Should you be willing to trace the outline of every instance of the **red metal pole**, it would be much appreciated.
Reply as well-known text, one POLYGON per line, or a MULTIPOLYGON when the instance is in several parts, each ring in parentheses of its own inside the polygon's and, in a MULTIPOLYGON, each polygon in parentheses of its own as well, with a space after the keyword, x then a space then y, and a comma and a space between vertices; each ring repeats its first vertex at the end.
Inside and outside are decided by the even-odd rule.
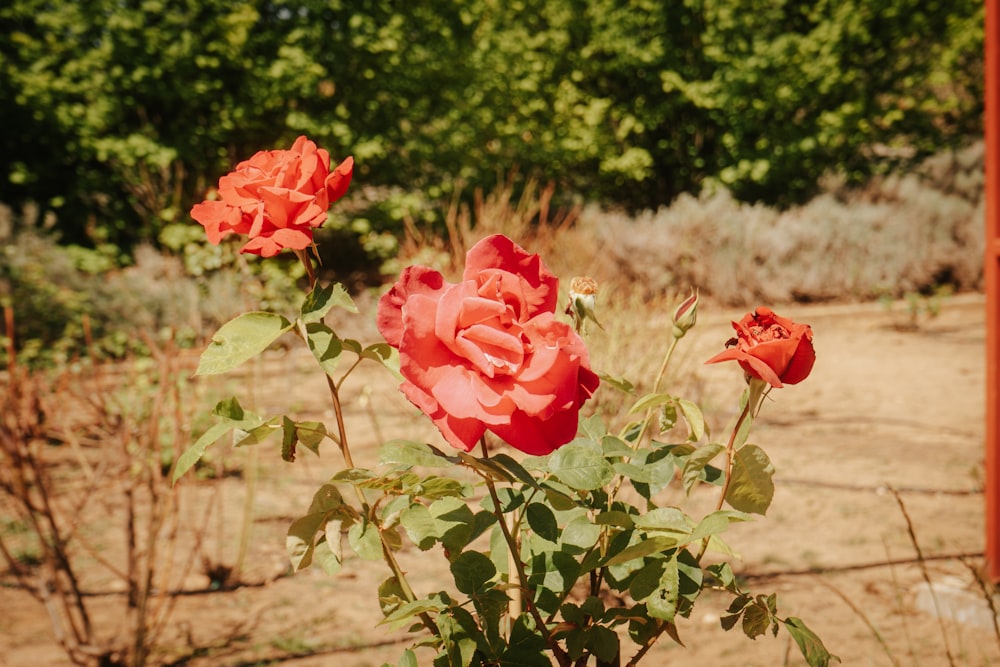
POLYGON ((987 336, 986 371, 985 512, 987 576, 994 582, 1000 582, 1000 0, 986 0, 985 27, 985 106, 984 129, 986 145, 985 174, 986 216, 986 251, 984 261, 987 336))

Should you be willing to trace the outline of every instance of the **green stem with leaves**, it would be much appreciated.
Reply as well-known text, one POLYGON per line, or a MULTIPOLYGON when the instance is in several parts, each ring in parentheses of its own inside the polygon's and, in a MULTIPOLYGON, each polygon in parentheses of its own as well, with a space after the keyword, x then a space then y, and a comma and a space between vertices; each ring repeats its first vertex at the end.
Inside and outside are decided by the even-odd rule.
MULTIPOLYGON (((491 477, 486 473, 476 470, 475 472, 483 479, 486 485, 494 507, 494 512, 507 545, 510 557, 509 561, 513 566, 512 577, 517 577, 517 581, 512 581, 517 591, 516 595, 523 601, 523 594, 527 580, 527 574, 520 556, 520 551, 518 543, 507 524, 502 512, 500 500, 494 483, 491 477)), ((571 662, 568 656, 547 631, 547 626, 539 611, 529 596, 527 603, 527 608, 535 622, 538 632, 542 633, 551 651, 561 667, 569 667, 571 662)), ((489 458, 485 437, 482 437, 480 443, 484 460, 489 458)), ((519 602, 517 612, 521 613, 521 606, 519 602)))
MULTIPOLYGON (((724 469, 724 479, 716 506, 717 511, 723 508, 731 485, 736 442, 748 419, 753 419, 757 412, 758 407, 765 393, 766 383, 755 378, 750 380, 745 404, 731 432, 724 451, 725 456, 724 469)), ((704 537, 701 547, 696 559, 700 562, 708 547, 710 537, 704 537)))

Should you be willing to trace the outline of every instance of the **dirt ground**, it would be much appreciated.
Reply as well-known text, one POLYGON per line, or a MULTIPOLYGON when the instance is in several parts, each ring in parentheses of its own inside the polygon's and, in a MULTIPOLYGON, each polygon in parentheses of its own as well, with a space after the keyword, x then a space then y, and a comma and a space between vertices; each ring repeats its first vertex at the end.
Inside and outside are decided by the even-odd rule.
MULTIPOLYGON (((775 499, 766 518, 731 528, 726 538, 742 555, 734 566, 754 592, 778 592, 780 614, 801 617, 847 665, 1000 665, 1000 647, 970 566, 981 565, 984 539, 982 480, 984 417, 984 309, 981 295, 961 295, 945 300, 938 316, 909 329, 905 303, 784 307, 780 314, 812 325, 819 358, 813 373, 803 384, 773 392, 762 412, 752 439, 767 451, 777 470, 775 499), (923 591, 925 574, 936 586, 948 586, 974 616, 958 623, 930 613, 923 591), (900 501, 911 522, 924 562, 919 564, 900 501)), ((314 490, 339 468, 335 451, 317 458, 303 452, 295 464, 282 464, 274 447, 225 453, 242 467, 258 465, 249 555, 239 577, 246 585, 229 591, 207 591, 208 578, 196 572, 184 581, 159 657, 198 667, 286 664, 298 667, 394 665, 408 638, 382 629, 374 588, 385 576, 381 562, 364 562, 349 554, 342 574, 332 578, 315 569, 287 577, 284 534, 290 521, 305 511, 314 490)), ((651 653, 644 665, 690 664, 759 667, 805 664, 786 634, 749 641, 738 629, 727 633, 718 626, 723 599, 706 592, 691 617, 678 625, 685 647, 665 642, 651 653)), ((682 350, 677 374, 696 395, 719 433, 734 414, 740 390, 736 365, 702 366, 730 335, 729 321, 741 313, 706 307, 682 350)), ((349 401, 348 423, 359 460, 372 455, 375 442, 395 436, 438 441, 435 431, 398 395, 391 377, 372 371, 349 401)), ((53 637, 43 607, 24 592, 8 584, 0 588, 0 667, 68 665, 53 637)), ((300 354, 279 358, 284 377, 258 390, 259 411, 295 409, 303 418, 325 418, 325 387, 300 354)), ((234 561, 247 482, 237 478, 214 483, 220 512, 204 551, 223 561, 234 561)), ((441 555, 408 549, 400 557, 416 586, 428 592, 446 587, 446 569, 441 555)), ((114 635, 124 600, 109 581, 96 574, 84 581, 98 622, 114 635)), ((602 355, 602 347, 619 353, 622 347, 600 337, 623 335, 611 326, 589 338, 596 368, 615 374, 631 370, 622 359, 602 355)), ((182 499, 195 509, 209 497, 190 481, 182 499)), ((678 497, 692 514, 715 499, 678 497)), ((651 315, 647 323, 654 330, 665 322, 663 313, 651 315)))

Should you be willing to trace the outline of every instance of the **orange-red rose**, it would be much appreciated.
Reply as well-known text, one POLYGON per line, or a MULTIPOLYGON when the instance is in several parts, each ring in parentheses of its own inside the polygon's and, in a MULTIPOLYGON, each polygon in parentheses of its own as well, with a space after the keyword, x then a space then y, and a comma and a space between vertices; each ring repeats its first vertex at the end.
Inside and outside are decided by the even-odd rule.
POLYGON ((399 350, 401 370, 405 380, 400 389, 409 400, 428 415, 453 446, 469 452, 488 429, 520 451, 537 455, 548 454, 576 436, 579 409, 598 387, 599 379, 590 369, 588 352, 580 336, 567 324, 556 320, 558 281, 535 254, 529 254, 505 236, 495 235, 478 242, 468 253, 462 281, 452 285, 438 271, 422 266, 410 266, 378 304, 378 327, 388 342, 399 350))
POLYGON ((248 235, 248 240, 239 251, 269 257, 286 248, 300 250, 313 243, 313 230, 325 222, 329 206, 346 192, 351 180, 353 169, 353 157, 348 157, 331 172, 329 153, 301 135, 289 150, 261 151, 237 165, 235 170, 220 179, 218 190, 219 200, 206 201, 193 206, 191 216, 204 226, 210 243, 217 244, 230 233, 248 235))
POLYGON ((705 363, 714 363, 731 360, 736 360, 749 376, 765 381, 773 387, 799 383, 811 373, 816 357, 812 340, 813 336, 810 326, 796 323, 789 319, 780 317, 766 307, 760 307, 748 314, 739 322, 732 322, 737 335, 727 343, 727 349, 705 363))

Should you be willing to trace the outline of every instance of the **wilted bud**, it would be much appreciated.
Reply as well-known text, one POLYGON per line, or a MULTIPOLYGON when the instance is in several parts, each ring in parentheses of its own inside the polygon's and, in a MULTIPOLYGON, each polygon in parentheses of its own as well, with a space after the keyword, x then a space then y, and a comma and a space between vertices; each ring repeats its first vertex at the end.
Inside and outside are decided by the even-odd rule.
POLYGON ((591 278, 583 276, 573 277, 570 283, 569 294, 570 301, 565 312, 573 318, 574 326, 578 333, 582 332, 585 320, 590 319, 600 328, 604 330, 596 317, 595 310, 598 285, 596 281, 591 278))
POLYGON ((688 330, 695 325, 697 317, 697 308, 699 301, 699 296, 696 289, 692 289, 691 295, 687 298, 674 310, 673 317, 673 327, 672 332, 674 337, 678 339, 684 336, 688 330))

